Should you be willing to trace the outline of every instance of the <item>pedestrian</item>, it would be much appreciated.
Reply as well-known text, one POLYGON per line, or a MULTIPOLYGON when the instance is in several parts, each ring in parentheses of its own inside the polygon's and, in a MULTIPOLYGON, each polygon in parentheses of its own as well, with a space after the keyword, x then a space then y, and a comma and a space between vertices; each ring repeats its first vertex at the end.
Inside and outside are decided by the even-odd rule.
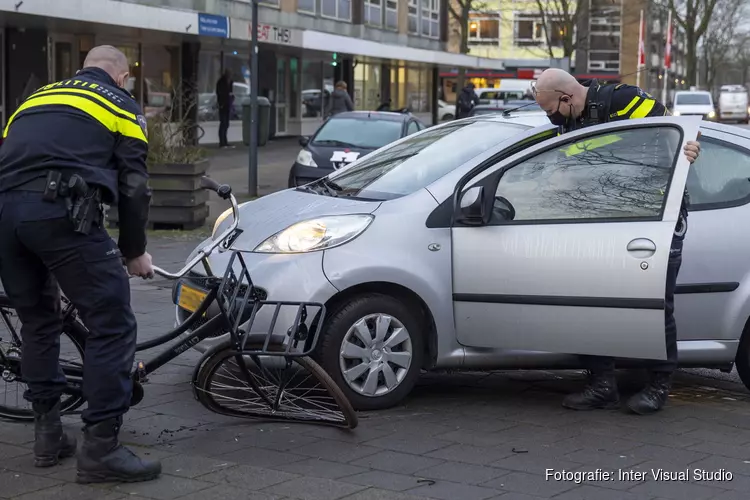
POLYGON ((219 111, 219 146, 222 148, 232 148, 228 141, 227 135, 230 124, 231 114, 234 99, 232 74, 230 69, 225 69, 222 75, 217 82, 216 87, 216 94, 219 111))
POLYGON ((97 46, 88 53, 82 69, 72 78, 42 87, 22 103, 7 123, 0 155, 0 277, 8 297, 22 322, 23 359, 21 368, 28 388, 23 397, 32 403, 35 425, 34 459, 37 467, 49 467, 76 453, 76 439, 63 432, 60 416, 60 398, 67 382, 59 364, 60 338, 62 327, 60 288, 75 306, 89 331, 85 347, 83 393, 89 405, 82 413, 83 441, 77 460, 77 481, 84 483, 122 481, 130 482, 154 479, 161 473, 160 463, 142 460, 118 442, 118 434, 131 400, 133 366, 137 334, 135 317, 130 305, 129 276, 153 277, 151 257, 146 251, 146 226, 151 195, 146 165, 148 146, 146 120, 134 97, 123 88, 128 78, 128 60, 122 52, 111 46, 97 46), (117 207, 120 221, 120 236, 116 245, 103 226, 102 203, 117 207))
POLYGON ((456 119, 468 117, 474 106, 479 104, 479 98, 474 90, 475 86, 471 81, 464 86, 459 95, 456 102, 456 119))
POLYGON ((334 90, 331 95, 328 113, 329 116, 333 116, 340 113, 354 110, 354 106, 350 96, 347 90, 348 88, 347 83, 343 81, 340 81, 336 83, 334 90))
MULTIPOLYGON (((567 72, 554 68, 543 71, 533 89, 534 97, 554 125, 559 126, 563 132, 611 121, 669 115, 664 105, 636 86, 621 84, 602 85, 595 79, 583 85, 567 72)), ((666 403, 671 387, 672 375, 677 366, 677 341, 674 314, 674 294, 678 272, 681 264, 683 243, 686 232, 689 200, 686 191, 672 240, 666 278, 665 311, 665 329, 667 361, 648 361, 649 381, 645 388, 630 398, 626 403, 627 408, 633 412, 641 415, 657 412, 666 403)), ((619 404, 619 395, 615 378, 615 361, 613 357, 591 356, 582 356, 582 363, 590 373, 589 383, 581 393, 569 395, 563 401, 563 407, 578 410, 589 410, 601 408, 616 408, 619 404)), ((700 153, 700 144, 695 141, 688 141, 684 152, 689 162, 693 163, 700 153)))

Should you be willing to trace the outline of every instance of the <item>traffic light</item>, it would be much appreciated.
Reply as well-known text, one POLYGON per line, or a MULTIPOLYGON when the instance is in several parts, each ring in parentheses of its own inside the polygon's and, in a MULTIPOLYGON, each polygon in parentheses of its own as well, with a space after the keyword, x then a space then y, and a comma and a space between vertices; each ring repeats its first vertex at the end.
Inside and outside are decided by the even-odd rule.
POLYGON ((335 67, 336 65, 337 67, 337 53, 333 53, 332 56, 332 60, 331 65, 335 67))

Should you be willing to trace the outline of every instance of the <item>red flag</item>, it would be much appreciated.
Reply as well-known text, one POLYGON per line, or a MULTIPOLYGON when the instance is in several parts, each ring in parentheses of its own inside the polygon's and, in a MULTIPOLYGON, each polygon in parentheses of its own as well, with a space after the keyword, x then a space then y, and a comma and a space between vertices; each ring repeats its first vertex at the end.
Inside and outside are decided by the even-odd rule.
POLYGON ((643 14, 643 10, 641 10, 640 15, 641 16, 640 23, 639 39, 638 50, 638 64, 639 68, 645 66, 646 64, 645 46, 644 39, 645 26, 645 22, 643 14))
POLYGON ((670 10, 668 17, 667 34, 667 38, 665 50, 664 65, 666 69, 671 69, 671 60, 672 38, 672 34, 673 30, 672 23, 672 14, 670 10))

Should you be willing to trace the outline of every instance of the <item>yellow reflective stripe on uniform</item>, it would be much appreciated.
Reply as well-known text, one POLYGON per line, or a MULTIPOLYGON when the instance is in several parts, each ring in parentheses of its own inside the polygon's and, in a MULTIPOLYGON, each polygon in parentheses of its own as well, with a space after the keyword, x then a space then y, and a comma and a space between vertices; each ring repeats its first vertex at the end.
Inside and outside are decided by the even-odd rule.
POLYGON ((613 116, 622 116, 626 114, 637 104, 640 99, 640 97, 635 97, 626 107, 614 113, 613 116))
POLYGON ((640 105, 635 109, 630 117, 631 119, 642 118, 646 118, 653 108, 654 108, 656 101, 652 99, 647 99, 640 105))
POLYGON ((9 129, 18 113, 31 108, 47 105, 66 105, 82 111, 98 121, 109 130, 114 133, 119 133, 125 136, 148 142, 142 128, 137 124, 130 121, 129 119, 118 116, 94 102, 83 97, 58 94, 35 97, 24 102, 13 115, 8 122, 2 137, 6 137, 9 129))
POLYGON ((86 89, 65 87, 60 87, 49 90, 44 90, 34 94, 29 98, 35 98, 36 96, 65 93, 72 93, 90 96, 116 112, 133 120, 136 120, 136 115, 117 106, 105 98, 95 91, 86 89))
POLYGON ((572 144, 566 148, 560 149, 567 157, 569 157, 596 149, 605 146, 615 143, 621 140, 621 137, 615 134, 611 134, 587 140, 586 140, 572 144))

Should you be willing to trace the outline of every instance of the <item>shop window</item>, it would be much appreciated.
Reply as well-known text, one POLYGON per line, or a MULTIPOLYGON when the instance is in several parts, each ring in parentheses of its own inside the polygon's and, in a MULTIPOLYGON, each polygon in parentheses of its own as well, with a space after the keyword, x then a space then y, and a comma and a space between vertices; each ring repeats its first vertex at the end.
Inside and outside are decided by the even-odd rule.
POLYGON ((303 60, 301 64, 301 74, 300 78, 301 86, 301 92, 302 118, 312 118, 321 117, 328 102, 331 89, 323 90, 323 63, 316 60, 303 60))
POLYGON ((142 107, 147 117, 162 116, 171 121, 180 119, 179 96, 181 92, 180 75, 180 47, 158 46, 147 45, 142 47, 142 68, 143 84, 142 107))
POLYGON ((221 74, 221 58, 218 52, 201 51, 199 54, 198 75, 198 120, 201 122, 214 121, 218 121, 218 106, 215 91, 217 82, 221 74))
POLYGON ((351 0, 320 0, 321 6, 321 16, 351 21, 351 0))

